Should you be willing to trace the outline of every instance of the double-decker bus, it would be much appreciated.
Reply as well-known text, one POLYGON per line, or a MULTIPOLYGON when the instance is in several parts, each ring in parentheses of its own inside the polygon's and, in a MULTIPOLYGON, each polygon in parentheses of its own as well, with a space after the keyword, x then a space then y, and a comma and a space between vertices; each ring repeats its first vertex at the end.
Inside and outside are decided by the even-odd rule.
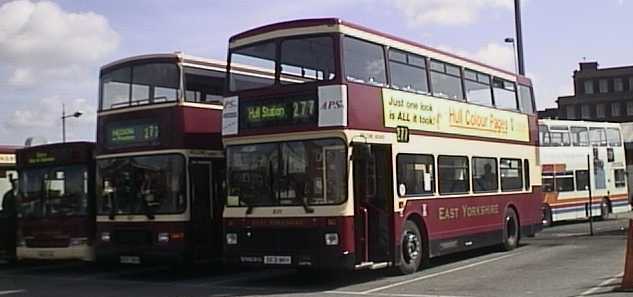
POLYGON ((17 240, 17 260, 33 259, 42 260, 73 260, 94 261, 95 220, 94 179, 94 142, 71 142, 41 145, 19 149, 17 153, 17 168, 19 172, 19 186, 17 240))
POLYGON ((0 259, 6 259, 10 261, 15 261, 15 236, 16 232, 15 228, 13 210, 9 210, 3 209, 3 201, 4 195, 8 193, 12 188, 11 182, 18 179, 15 162, 15 150, 19 148, 15 146, 0 145, 0 259))
POLYGON ((221 103, 226 63, 176 53, 136 56, 116 61, 102 67, 100 73, 100 95, 97 125, 97 181, 96 185, 98 242, 96 252, 98 261, 134 264, 153 262, 179 264, 216 258, 221 252, 221 217, 223 205, 224 172, 225 164, 220 131, 222 107, 221 103))
POLYGON ((606 218, 609 214, 630 211, 627 186, 625 153, 620 125, 616 123, 555 120, 539 120, 539 134, 540 142, 539 153, 542 169, 542 183, 544 192, 543 217, 543 225, 549 225, 556 221, 586 218, 591 215, 606 218))
POLYGON ((516 247, 521 237, 532 235, 540 229, 542 196, 537 155, 538 132, 530 79, 515 74, 337 19, 307 19, 267 25, 233 36, 229 44, 226 94, 223 117, 223 137, 227 161, 227 198, 224 213, 225 237, 225 257, 228 261, 254 265, 359 269, 396 266, 404 273, 413 273, 430 257, 486 246, 501 245, 507 250, 516 247), (232 68, 235 63, 252 65, 275 74, 274 79, 240 80, 232 68))

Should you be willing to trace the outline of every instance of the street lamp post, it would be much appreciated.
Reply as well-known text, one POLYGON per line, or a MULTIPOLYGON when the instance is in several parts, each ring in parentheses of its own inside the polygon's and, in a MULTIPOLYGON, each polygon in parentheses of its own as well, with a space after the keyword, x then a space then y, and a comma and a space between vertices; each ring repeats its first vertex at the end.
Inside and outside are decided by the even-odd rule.
POLYGON ((62 108, 62 118, 61 116, 62 122, 62 142, 64 142, 65 144, 66 138, 66 129, 65 122, 66 118, 75 117, 73 118, 78 118, 83 114, 81 111, 77 111, 72 114, 66 115, 65 110, 65 106, 63 103, 62 108))
POLYGON ((521 74, 519 72, 518 66, 519 67, 517 60, 517 57, 516 46, 514 38, 505 38, 504 42, 505 41, 507 43, 511 43, 513 48, 513 53, 515 69, 515 73, 521 74))

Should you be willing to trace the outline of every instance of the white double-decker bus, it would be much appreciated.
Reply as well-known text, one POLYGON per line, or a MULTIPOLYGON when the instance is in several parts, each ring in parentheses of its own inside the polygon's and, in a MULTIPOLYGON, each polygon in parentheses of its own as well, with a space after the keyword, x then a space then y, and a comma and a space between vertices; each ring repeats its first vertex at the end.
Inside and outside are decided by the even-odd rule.
POLYGON ((626 177, 626 166, 624 148, 622 141, 620 125, 616 123, 556 120, 539 120, 540 152, 539 156, 542 167, 543 189, 546 193, 544 197, 544 224, 548 225, 555 221, 586 218, 591 215, 606 218, 609 214, 630 211, 626 177))

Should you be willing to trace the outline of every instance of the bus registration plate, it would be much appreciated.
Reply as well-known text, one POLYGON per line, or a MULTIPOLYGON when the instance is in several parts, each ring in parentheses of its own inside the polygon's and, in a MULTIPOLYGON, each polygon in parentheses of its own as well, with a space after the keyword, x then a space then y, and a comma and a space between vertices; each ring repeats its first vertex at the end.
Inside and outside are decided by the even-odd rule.
POLYGON ((264 264, 269 264, 284 265, 288 265, 292 263, 291 258, 290 256, 265 256, 264 259, 264 264))
POLYGON ((140 257, 136 256, 120 256, 120 263, 123 264, 140 264, 141 262, 140 257))

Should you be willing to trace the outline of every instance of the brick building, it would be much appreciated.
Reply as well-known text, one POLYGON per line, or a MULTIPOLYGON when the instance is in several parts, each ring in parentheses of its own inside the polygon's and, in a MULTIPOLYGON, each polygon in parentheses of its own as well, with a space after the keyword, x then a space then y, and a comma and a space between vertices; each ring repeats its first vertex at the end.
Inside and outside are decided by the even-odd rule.
MULTIPOLYGON (((558 98, 557 103, 558 118, 572 120, 585 120, 619 122, 633 122, 633 66, 605 68, 599 68, 597 62, 581 62, 579 70, 575 70, 573 75, 574 95, 568 96, 562 96, 558 98)), ((549 111, 549 116, 545 111, 540 114, 548 117, 552 117, 552 111, 549 111)))

